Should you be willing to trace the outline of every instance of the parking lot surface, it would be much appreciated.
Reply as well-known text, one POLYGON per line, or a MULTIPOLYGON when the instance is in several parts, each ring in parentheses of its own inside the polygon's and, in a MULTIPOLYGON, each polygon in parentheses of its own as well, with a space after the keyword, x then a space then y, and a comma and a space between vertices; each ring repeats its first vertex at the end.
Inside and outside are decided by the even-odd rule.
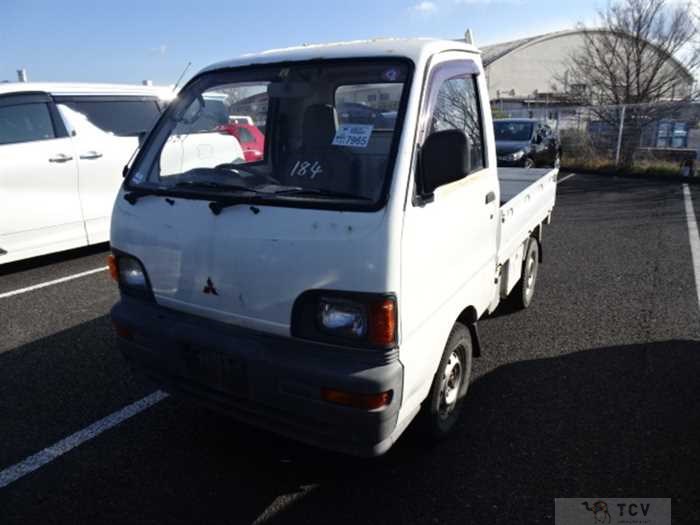
MULTIPOLYGON (((453 436, 436 448, 426 449, 410 429, 387 456, 373 460, 359 460, 312 449, 245 426, 181 400, 169 396, 0 489, 0 523, 398 523, 553 523, 554 497, 672 497, 673 524, 700 523, 700 313, 682 185, 578 175, 560 184, 553 222, 544 232, 544 259, 532 308, 518 313, 497 312, 480 323, 484 357, 477 359, 461 420, 453 436)), ((118 295, 104 268, 107 247, 99 247, 0 267, 0 470, 6 469, 154 392, 157 388, 132 373, 117 352, 108 314, 118 295)), ((696 213, 700 212, 700 186, 689 188, 696 213)))

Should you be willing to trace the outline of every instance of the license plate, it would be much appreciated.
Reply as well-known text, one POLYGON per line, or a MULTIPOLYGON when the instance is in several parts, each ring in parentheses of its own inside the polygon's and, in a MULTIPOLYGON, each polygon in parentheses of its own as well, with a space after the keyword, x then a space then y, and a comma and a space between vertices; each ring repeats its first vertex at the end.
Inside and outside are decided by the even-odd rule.
POLYGON ((207 349, 194 346, 184 346, 182 350, 182 357, 183 371, 185 376, 195 382, 210 388, 241 396, 245 395, 247 391, 247 378, 244 364, 241 360, 207 349))

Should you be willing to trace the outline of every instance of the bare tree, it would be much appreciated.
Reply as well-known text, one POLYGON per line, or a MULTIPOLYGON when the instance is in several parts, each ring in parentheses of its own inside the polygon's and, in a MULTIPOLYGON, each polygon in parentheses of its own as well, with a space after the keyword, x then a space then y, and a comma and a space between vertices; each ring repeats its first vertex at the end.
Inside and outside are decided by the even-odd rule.
POLYGON ((693 4, 689 2, 684 4, 670 3, 665 0, 618 0, 599 13, 600 23, 596 28, 582 27, 585 45, 569 57, 566 76, 558 81, 564 85, 570 102, 579 105, 594 106, 593 111, 599 119, 616 128, 620 123, 622 106, 626 106, 624 139, 622 144, 621 162, 624 167, 632 164, 633 156, 645 127, 677 111, 680 103, 686 104, 696 97, 693 75, 700 65, 699 26, 693 15, 693 4))

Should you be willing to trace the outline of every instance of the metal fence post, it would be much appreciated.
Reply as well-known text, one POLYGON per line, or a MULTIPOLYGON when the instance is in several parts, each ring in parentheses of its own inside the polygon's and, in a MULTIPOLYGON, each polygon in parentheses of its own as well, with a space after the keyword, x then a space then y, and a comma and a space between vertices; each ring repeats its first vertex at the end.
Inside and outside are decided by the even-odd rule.
POLYGON ((626 109, 626 105, 623 105, 622 108, 619 127, 618 136, 616 155, 616 166, 619 166, 620 160, 622 141, 624 125, 626 109))

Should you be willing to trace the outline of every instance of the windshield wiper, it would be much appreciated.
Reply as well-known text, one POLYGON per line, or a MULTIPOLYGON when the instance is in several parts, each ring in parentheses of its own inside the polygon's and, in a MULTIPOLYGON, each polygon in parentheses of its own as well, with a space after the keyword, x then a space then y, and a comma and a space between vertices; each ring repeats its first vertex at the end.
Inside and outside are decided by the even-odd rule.
POLYGON ((352 193, 318 188, 305 188, 298 187, 294 188, 290 188, 281 190, 274 192, 274 195, 309 195, 334 198, 350 199, 366 201, 371 201, 372 199, 352 193))
MULTIPOLYGON (((186 187, 212 189, 220 189, 241 192, 247 192, 256 195, 263 195, 268 193, 247 186, 231 184, 226 184, 210 181, 184 181, 176 184, 175 187, 186 187)), ((210 202, 209 207, 211 211, 214 215, 219 215, 223 209, 250 201, 250 195, 247 199, 235 198, 237 197, 223 195, 210 202)))
POLYGON ((152 191, 139 189, 137 190, 132 190, 125 193, 123 197, 130 205, 135 205, 137 201, 141 198, 145 196, 152 195, 158 195, 152 191))
POLYGON ((248 186, 232 184, 227 184, 210 181, 182 181, 175 184, 175 187, 182 188, 186 187, 191 188, 218 189, 236 191, 244 191, 254 193, 263 193, 248 186))

